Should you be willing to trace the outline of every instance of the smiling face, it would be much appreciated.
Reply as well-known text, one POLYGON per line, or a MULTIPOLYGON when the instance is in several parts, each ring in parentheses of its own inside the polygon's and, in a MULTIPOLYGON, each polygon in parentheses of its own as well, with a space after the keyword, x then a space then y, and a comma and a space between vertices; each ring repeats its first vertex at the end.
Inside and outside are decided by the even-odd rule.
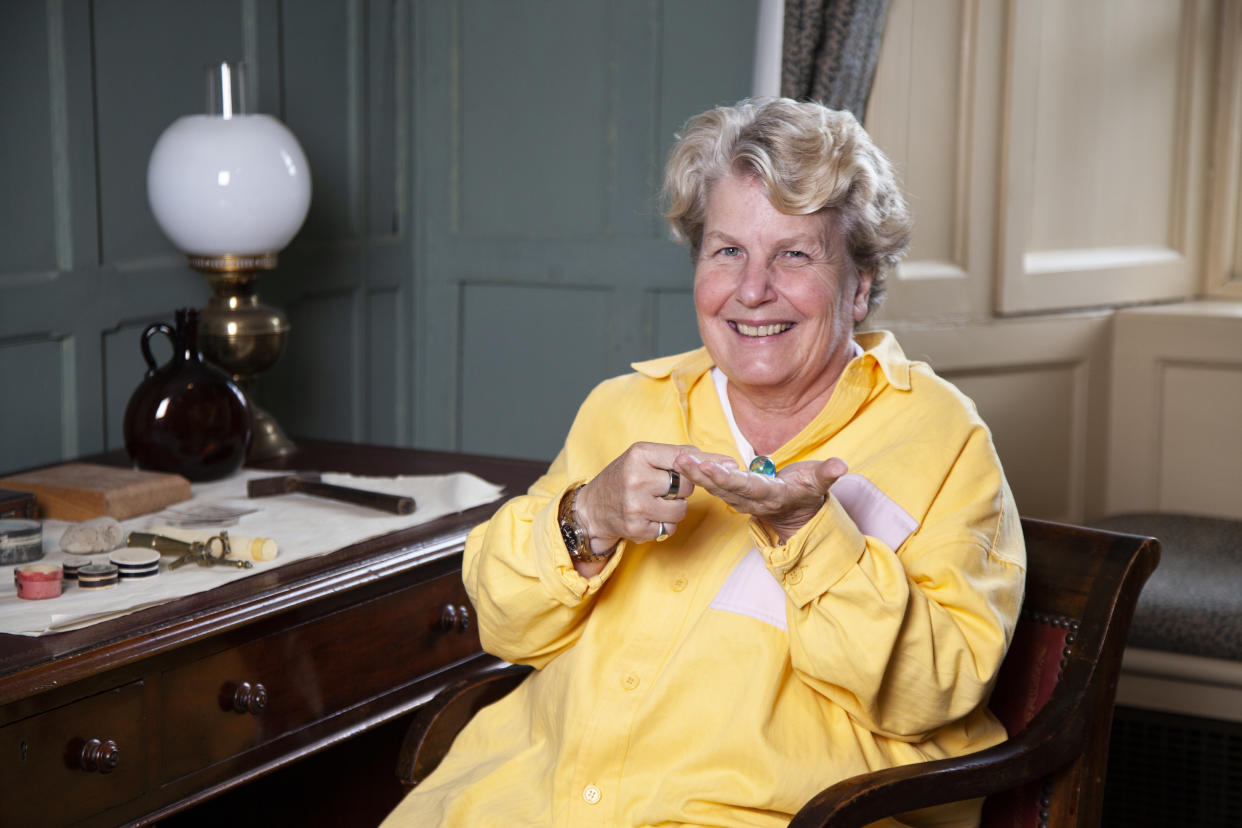
POLYGON ((844 241, 831 214, 791 215, 778 211, 769 201, 764 185, 755 177, 732 175, 717 182, 709 192, 701 248, 695 271, 695 299, 700 335, 716 364, 727 376, 732 388, 760 406, 800 407, 822 396, 824 403, 850 356, 853 327, 866 316, 871 274, 860 275, 846 253, 844 241))

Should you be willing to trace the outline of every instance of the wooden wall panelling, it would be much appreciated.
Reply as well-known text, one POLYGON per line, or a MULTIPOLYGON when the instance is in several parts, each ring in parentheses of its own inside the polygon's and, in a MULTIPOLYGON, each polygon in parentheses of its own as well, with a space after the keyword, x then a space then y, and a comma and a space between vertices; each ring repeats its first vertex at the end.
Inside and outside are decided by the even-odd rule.
POLYGON ((1007 20, 999 265, 998 311, 1020 313, 1175 298, 1194 293, 1200 257, 1201 194, 1205 155, 1206 100, 1211 56, 1211 5, 1197 0, 1139 5, 1112 0, 1084 4, 1067 0, 1009 0, 1007 20))
MULTIPOLYGON (((31 1, 6 4, 3 31, 5 56, 19 60, 11 75, 24 81, 6 86, 5 111, 22 113, 17 126, 0 135, 0 151, 11 176, 2 203, 11 210, 4 216, 6 261, 0 267, 0 339, 8 343, 49 342, 62 362, 54 368, 40 367, 42 381, 25 382, 23 411, 57 412, 57 416, 28 416, 22 441, 0 443, 0 466, 35 465, 108 447, 107 401, 112 395, 102 334, 124 320, 162 312, 153 302, 173 296, 179 301, 201 298, 203 288, 193 279, 133 285, 123 263, 105 259, 104 230, 110 238, 126 238, 126 233, 104 226, 100 217, 110 198, 123 190, 117 171, 134 165, 118 155, 149 152, 142 135, 132 133, 125 142, 98 128, 105 109, 113 117, 115 74, 99 69, 114 56, 112 14, 129 7, 120 3, 93 13, 90 5, 31 1), (110 185, 107 198, 100 188, 106 178, 110 185)), ((145 194, 145 159, 137 187, 145 194)), ((132 353, 134 369, 142 363, 136 349, 132 353)))
POLYGON ((609 23, 603 4, 561 1, 532 14, 530 6, 497 2, 469 2, 460 4, 461 23, 459 96, 463 105, 457 115, 455 173, 457 177, 452 220, 454 233, 468 239, 575 239, 596 237, 606 232, 611 220, 610 192, 615 186, 615 137, 610 140, 609 129, 616 128, 613 87, 618 79, 611 77, 609 23))
POLYGON ((754 40, 753 24, 760 12, 758 3, 751 0, 731 0, 706 7, 701 3, 653 3, 656 36, 654 57, 659 71, 653 74, 651 96, 659 101, 655 132, 650 142, 628 141, 636 155, 642 154, 644 178, 633 177, 633 185, 642 187, 629 193, 634 218, 645 221, 645 227, 634 226, 634 233, 645 233, 658 264, 645 273, 647 286, 641 339, 617 343, 624 348, 616 370, 625 370, 630 362, 690 350, 702 346, 693 299, 694 266, 688 247, 672 243, 670 229, 663 217, 659 198, 665 162, 678 132, 689 118, 711 107, 735 103, 752 92, 754 40), (723 27, 717 31, 704 24, 708 19, 723 27))
POLYGON ((6 405, 0 406, 0 459, 7 470, 41 465, 49 458, 61 457, 73 451, 76 444, 76 407, 74 374, 73 341, 70 337, 0 341, 0 374, 5 384, 6 405))
POLYGON ((689 289, 691 270, 684 251, 667 240, 655 193, 673 131, 691 115, 711 105, 733 102, 749 93, 756 2, 727 3, 593 2, 511 3, 444 0, 415 6, 418 114, 415 123, 418 240, 415 256, 415 443, 422 445, 550 458, 561 442, 578 403, 595 383, 657 353, 657 325, 693 326, 693 318, 671 321, 659 312, 651 292, 689 289))
POLYGON ((946 371, 946 376, 975 401, 982 415, 992 426, 994 439, 1023 514, 1065 520, 1079 511, 1083 489, 1082 483, 1085 466, 1083 434, 1080 430, 1085 414, 1082 362, 995 367, 981 371, 946 371), (1054 474, 1044 467, 1051 458, 1065 458, 1069 463, 1057 462, 1054 474))
MULTIPOLYGON (((360 333, 359 346, 364 365, 359 373, 360 395, 366 402, 358 428, 360 440, 387 445, 408 445, 411 432, 409 370, 411 360, 410 307, 410 244, 408 227, 403 217, 409 208, 373 199, 372 204, 382 205, 368 214, 373 218, 383 214, 382 224, 390 228, 393 235, 372 235, 365 248, 365 315, 360 333)), ((399 167, 403 179, 408 178, 408 167, 399 167)), ((384 227, 372 225, 376 234, 384 227)), ((408 194, 408 185, 399 190, 408 194)))
POLYGON ((205 112, 206 103, 205 66, 222 59, 239 59, 243 50, 240 0, 194 0, 173 4, 143 2, 139 0, 116 0, 94 8, 96 104, 102 254, 105 264, 129 266, 163 256, 172 268, 180 264, 182 258, 156 225, 147 201, 146 172, 151 150, 163 130, 178 116, 205 112), (194 36, 176 36, 190 26, 194 36))
POLYGON ((445 240, 454 208, 450 202, 454 189, 452 145, 460 99, 453 92, 459 84, 457 66, 460 19, 446 3, 415 3, 411 15, 410 38, 413 45, 415 111, 412 120, 413 199, 411 269, 412 364, 411 371, 413 445, 444 448, 455 445, 455 432, 451 424, 457 416, 456 382, 457 325, 443 316, 457 313, 456 296, 446 278, 435 278, 430 263, 440 263, 445 240))
MULTIPOLYGON (((171 323, 177 307, 202 307, 210 293, 201 275, 192 270, 158 227, 147 201, 146 170, 151 150, 163 130, 180 116, 206 112, 206 66, 224 60, 246 60, 249 75, 246 91, 249 112, 279 112, 279 101, 271 99, 278 91, 268 54, 273 51, 275 4, 259 4, 251 0, 217 3, 206 0, 180 4, 155 4, 126 0, 93 9, 94 78, 100 226, 98 239, 100 302, 88 341, 94 343, 103 378, 101 401, 88 409, 101 417, 104 433, 101 449, 123 447, 123 414, 129 398, 148 370, 139 352, 140 332, 156 320, 171 323)), ((161 363, 172 355, 166 341, 153 339, 153 352, 161 363)))
POLYGON ((82 4, 62 5, 47 3, 50 52, 50 72, 54 81, 51 99, 53 117, 50 138, 59 158, 53 168, 58 224, 63 241, 58 244, 58 264, 62 271, 98 267, 100 252, 100 221, 96 187, 99 162, 95 149, 95 88, 92 19, 82 4))
POLYGON ((487 349, 463 347, 461 379, 462 443, 482 453, 550 459, 556 454, 578 407, 593 384, 588 378, 606 376, 609 363, 609 311, 615 297, 607 288, 566 285, 462 283, 462 343, 490 341, 498 347, 487 349))
POLYGON ((3 270, 7 273, 51 272, 57 269, 57 182, 54 166, 56 144, 53 139, 53 55, 49 54, 48 16, 43 2, 24 0, 12 5, 5 13, 4 25, 0 30, 0 70, 6 78, 22 81, 6 83, 0 97, 5 113, 5 136, 0 148, 5 171, 6 186, 0 189, 0 250, 4 251, 3 270))
POLYGON ((1159 510, 1242 517, 1242 442, 1235 415, 1242 400, 1242 315, 1235 302, 1202 302, 1120 311, 1115 321, 1107 509, 1110 513, 1159 510))
MULTIPOLYGON (((755 47, 755 29, 759 11, 757 0, 649 0, 644 4, 651 9, 653 59, 656 71, 651 90, 634 90, 641 95, 644 91, 659 101, 656 133, 644 150, 650 157, 648 189, 634 195, 640 208, 650 207, 654 239, 667 239, 666 226, 659 213, 657 191, 662 183, 664 164, 676 134, 688 119, 713 106, 733 104, 751 93, 755 47)), ((612 1, 620 10, 639 4, 640 0, 612 1)), ((682 252, 677 260, 678 266, 687 260, 682 252)), ((691 271, 678 269, 678 276, 691 271)))
POLYGON ((307 218, 299 236, 308 243, 336 242, 356 239, 362 235, 366 211, 364 170, 368 132, 365 113, 367 56, 362 16, 364 4, 355 0, 334 0, 316 4, 316 14, 292 13, 282 17, 284 113, 286 123, 306 149, 312 177, 313 194, 307 218))
MULTIPOLYGON (((385 239, 395 243, 406 238, 411 187, 410 167, 412 102, 408 2, 373 2, 368 7, 365 50, 366 104, 364 111, 367 121, 365 177, 368 193, 365 227, 367 237, 373 241, 385 239)), ((395 269, 383 268, 382 273, 399 278, 408 274, 407 259, 394 262, 395 269)))
POLYGON ((65 157, 64 20, 36 0, 11 4, 0 27, 0 73, 22 82, 6 84, 0 94, 7 125, 0 138, 0 160, 4 163, 6 187, 0 188, 0 248, 5 254, 0 266, 0 373, 10 402, 0 414, 0 462, 7 468, 34 465, 77 446, 75 362, 75 342, 60 313, 57 326, 38 318, 37 309, 45 303, 55 303, 55 293, 64 286, 58 274, 61 261, 71 259, 73 243, 68 219, 70 185, 65 157))
POLYGON ((256 396, 290 434, 396 444, 408 443, 408 307, 410 237, 406 220, 410 172, 407 148, 410 115, 406 4, 339 0, 281 16, 283 97, 286 122, 306 149, 312 177, 312 205, 306 223, 281 260, 280 270, 264 279, 264 297, 287 310, 291 325, 285 357, 259 379, 256 396))
POLYGON ((1242 3, 1231 2, 1222 4, 1217 43, 1219 72, 1215 85, 1213 146, 1211 155, 1214 171, 1209 190, 1210 205, 1209 209, 1203 287, 1205 293, 1222 297, 1242 298, 1242 3))
POLYGON ((369 401, 366 440, 385 445, 402 445, 408 442, 409 404, 404 380, 408 375, 408 339, 405 335, 404 322, 407 317, 403 302, 405 293, 397 286, 370 290, 367 295, 366 354, 364 378, 366 385, 363 396, 369 401))
POLYGON ((930 361, 938 373, 972 398, 993 435, 993 440, 1023 515, 1073 522, 1098 513, 1107 418, 1109 323, 1105 314, 1085 314, 965 325, 954 328, 894 327, 908 357, 930 361))
POLYGON ((314 290, 302 288, 297 299, 283 304, 291 326, 289 345, 278 365, 258 379, 258 399, 279 401, 269 410, 290 437, 327 435, 333 439, 359 440, 363 438, 363 425, 369 418, 365 416, 364 311, 363 292, 348 283, 314 290))
MULTIPOLYGON (((702 343, 697 324, 692 285, 684 288, 656 289, 650 292, 651 312, 655 327, 655 352, 662 355, 679 353, 700 347, 702 343)), ((688 272, 687 279, 693 280, 689 273, 691 266, 687 255, 686 267, 688 272)))
POLYGON ((1161 476, 1158 496, 1161 508, 1168 511, 1242 515, 1242 440, 1238 436, 1238 412, 1242 410, 1242 351, 1234 351, 1231 360, 1181 363, 1170 361, 1162 365, 1161 378, 1163 406, 1159 434, 1161 476))
POLYGON ((902 320, 960 318, 976 312, 972 298, 976 284, 987 284, 976 271, 986 259, 978 245, 988 243, 988 217, 972 186, 977 176, 990 174, 976 134, 975 87, 980 82, 978 57, 979 0, 894 0, 889 10, 884 39, 866 119, 867 130, 895 164, 914 216, 915 228, 910 253, 890 279, 889 294, 881 318, 902 320))

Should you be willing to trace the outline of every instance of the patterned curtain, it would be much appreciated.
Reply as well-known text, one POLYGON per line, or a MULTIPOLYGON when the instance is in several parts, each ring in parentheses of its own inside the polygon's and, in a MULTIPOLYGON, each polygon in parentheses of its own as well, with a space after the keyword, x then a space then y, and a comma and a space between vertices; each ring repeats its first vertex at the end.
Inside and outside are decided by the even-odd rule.
POLYGON ((851 111, 861 123, 864 117, 884 29, 888 0, 785 0, 782 54, 781 95, 797 99, 815 99, 832 108, 851 111))

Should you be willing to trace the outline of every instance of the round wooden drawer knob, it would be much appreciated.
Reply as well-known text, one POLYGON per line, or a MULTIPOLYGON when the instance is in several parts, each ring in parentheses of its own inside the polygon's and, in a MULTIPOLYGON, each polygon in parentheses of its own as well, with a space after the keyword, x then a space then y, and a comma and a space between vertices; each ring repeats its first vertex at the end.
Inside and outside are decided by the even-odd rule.
POLYGON ((115 769, 119 763, 120 754, 118 745, 112 740, 102 740, 93 738, 85 741, 82 747, 79 757, 79 767, 83 770, 90 772, 108 773, 115 769))
POLYGON ((463 633, 469 631, 471 624, 470 608, 465 605, 455 605, 447 604, 442 609, 440 620, 440 628, 447 632, 459 632, 463 633))
POLYGON ((241 714, 259 714, 266 708, 268 700, 268 692, 263 684, 259 683, 241 682, 234 691, 232 698, 232 708, 234 712, 241 714))

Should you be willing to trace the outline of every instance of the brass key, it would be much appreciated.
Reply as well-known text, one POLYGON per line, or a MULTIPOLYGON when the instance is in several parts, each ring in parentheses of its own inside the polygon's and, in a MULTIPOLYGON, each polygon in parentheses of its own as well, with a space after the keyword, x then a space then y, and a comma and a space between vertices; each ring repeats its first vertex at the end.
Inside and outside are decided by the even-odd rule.
POLYGON ((195 563, 200 566, 224 565, 244 569, 252 568, 253 564, 249 561, 229 559, 230 546, 227 532, 223 531, 204 542, 197 541, 189 542, 165 536, 143 532, 130 532, 126 546, 152 548, 163 554, 179 556, 168 565, 170 571, 190 563, 195 563))

